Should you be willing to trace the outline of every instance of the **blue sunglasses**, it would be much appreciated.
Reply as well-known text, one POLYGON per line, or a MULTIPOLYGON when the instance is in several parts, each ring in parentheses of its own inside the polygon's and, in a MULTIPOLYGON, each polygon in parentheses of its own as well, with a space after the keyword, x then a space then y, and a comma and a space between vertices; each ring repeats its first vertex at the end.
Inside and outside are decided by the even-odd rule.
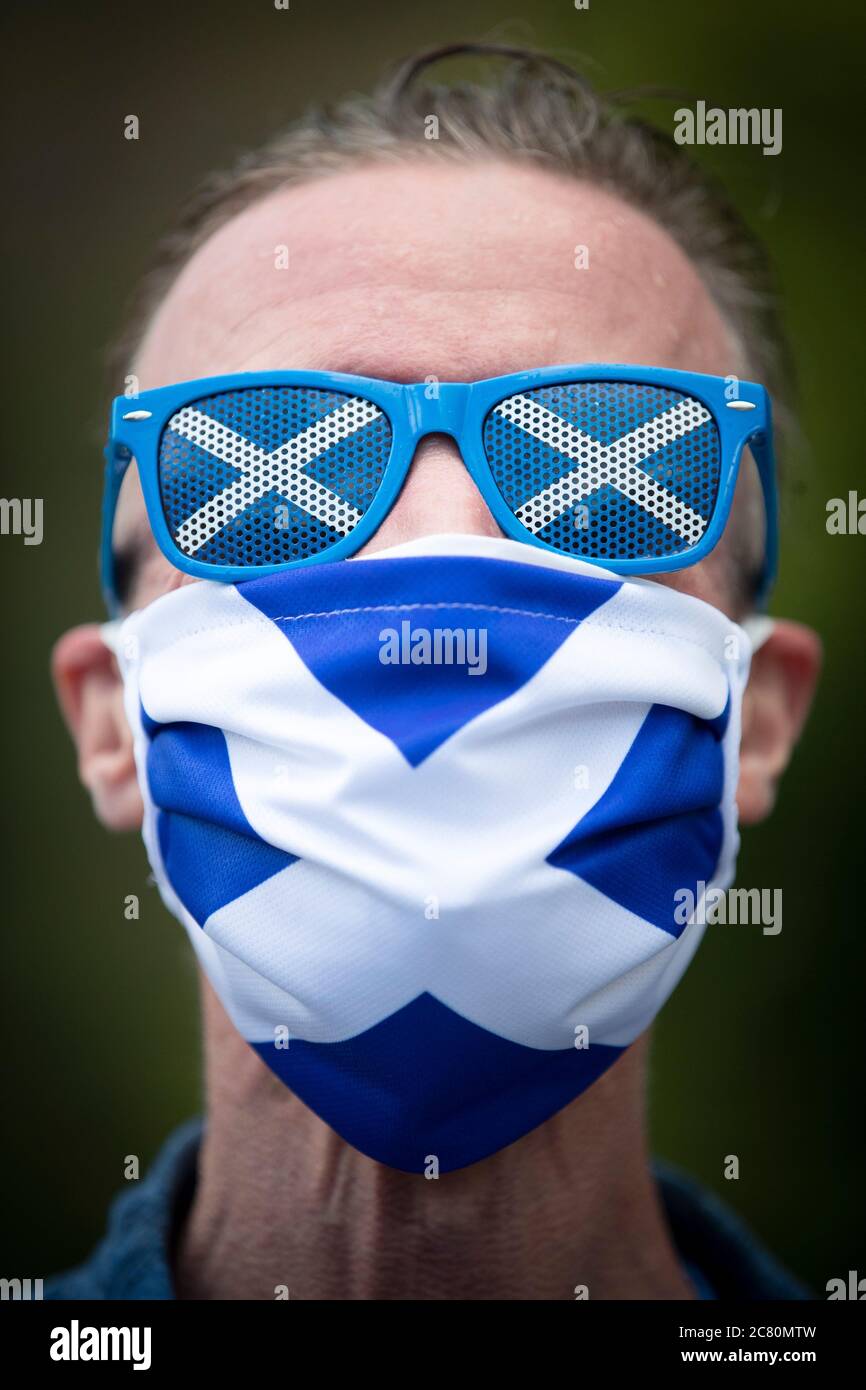
POLYGON ((534 370, 468 383, 399 384, 340 373, 291 371, 226 375, 159 388, 113 401, 103 504, 102 579, 110 612, 119 609, 111 531, 124 472, 135 458, 153 537, 175 568, 197 577, 234 582, 296 566, 349 557, 368 541, 395 503, 421 437, 441 433, 451 436, 493 517, 506 536, 602 566, 618 574, 665 573, 698 563, 716 546, 728 520, 743 448, 750 445, 765 494, 766 536, 760 599, 766 598, 775 570, 778 537, 770 399, 761 385, 695 373, 619 365, 579 365, 534 370))

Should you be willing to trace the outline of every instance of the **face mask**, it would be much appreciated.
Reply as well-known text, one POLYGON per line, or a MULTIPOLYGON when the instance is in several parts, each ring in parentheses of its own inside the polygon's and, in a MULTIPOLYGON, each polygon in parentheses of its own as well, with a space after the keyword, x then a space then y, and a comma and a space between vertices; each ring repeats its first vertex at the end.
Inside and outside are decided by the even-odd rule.
POLYGON ((234 585, 204 581, 175 590, 123 621, 116 638, 145 809, 144 838, 162 898, 187 929, 201 964, 237 1029, 281 1080, 349 1143, 376 1160, 409 1171, 448 1171, 480 1160, 532 1130, 585 1090, 646 1029, 679 980, 703 934, 699 906, 687 922, 682 895, 730 885, 738 842, 735 809, 741 699, 751 647, 745 631, 702 601, 647 580, 625 581, 593 566, 506 540, 430 536, 373 557, 304 567, 234 585))

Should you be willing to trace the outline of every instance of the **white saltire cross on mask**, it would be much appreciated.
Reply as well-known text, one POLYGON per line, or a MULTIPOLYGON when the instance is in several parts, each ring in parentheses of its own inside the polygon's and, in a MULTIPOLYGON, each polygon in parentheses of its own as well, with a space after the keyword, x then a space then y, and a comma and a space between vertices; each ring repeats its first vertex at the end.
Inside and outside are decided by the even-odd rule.
MULTIPOLYGON (((688 925, 679 940, 546 859, 603 795, 625 758, 656 696, 701 718, 716 718, 729 690, 716 633, 707 645, 695 641, 689 599, 654 584, 668 641, 653 626, 642 635, 630 584, 581 621, 540 669, 512 694, 468 721, 414 768, 394 743, 320 683, 276 623, 248 603, 234 586, 202 583, 170 595, 130 619, 130 636, 142 621, 141 651, 132 641, 126 709, 134 725, 141 705, 157 722, 211 721, 216 690, 235 794, 256 835, 299 859, 212 913, 201 930, 168 885, 173 907, 210 965, 228 982, 233 1021, 248 1040, 271 1037, 275 1018, 309 1041, 334 1041, 363 1032, 427 991, 457 1012, 502 1037, 540 1048, 566 1048, 574 1025, 589 1025, 597 1042, 625 1046, 645 1028, 686 967, 704 928, 688 925), (171 606, 177 604, 182 637, 172 637, 171 606), (589 769, 588 786, 575 785, 574 766, 589 769), (427 899, 438 901, 435 921, 424 914, 427 899)), ((146 740, 139 735, 139 768, 146 766, 146 740)), ((712 629, 730 632, 731 625, 718 613, 712 629)), ((149 851, 156 847, 152 806, 149 851)), ((716 882, 732 868, 721 862, 716 882)))

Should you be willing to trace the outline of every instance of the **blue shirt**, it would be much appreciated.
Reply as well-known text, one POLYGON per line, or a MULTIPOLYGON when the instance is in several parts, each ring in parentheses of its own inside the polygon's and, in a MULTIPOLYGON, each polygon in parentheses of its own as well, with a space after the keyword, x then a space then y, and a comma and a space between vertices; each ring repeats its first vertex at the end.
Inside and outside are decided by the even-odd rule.
MULTIPOLYGON (((106 1234, 82 1265, 45 1281, 44 1298, 56 1300, 171 1300, 175 1298, 171 1268, 175 1239, 193 1199, 203 1122, 194 1118, 171 1133, 144 1179, 122 1190, 111 1206, 106 1234)), ((676 1250, 700 1298, 763 1300, 811 1299, 812 1293, 774 1259, 737 1215, 692 1178, 668 1164, 656 1160, 654 1171, 676 1250)))

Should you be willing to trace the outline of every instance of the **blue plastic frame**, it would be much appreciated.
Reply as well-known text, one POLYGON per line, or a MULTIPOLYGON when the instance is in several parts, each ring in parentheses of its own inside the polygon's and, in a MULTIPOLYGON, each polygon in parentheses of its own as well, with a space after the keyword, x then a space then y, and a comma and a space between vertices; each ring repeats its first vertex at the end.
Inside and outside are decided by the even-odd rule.
POLYGON ((106 458, 101 555, 103 592, 110 612, 118 613, 112 540, 114 517, 123 477, 134 457, 137 465, 150 525, 160 550, 176 568, 193 576, 231 583, 284 569, 338 560, 356 553, 374 534, 397 498, 421 438, 442 432, 455 440, 465 464, 498 525, 507 536, 558 553, 555 548, 527 532, 505 504, 491 473, 483 448, 483 428, 488 412, 505 397, 529 389, 583 381, 618 381, 666 387, 697 397, 713 415, 720 435, 721 471, 715 509, 707 530, 696 545, 671 557, 614 561, 580 557, 618 574, 661 574, 696 564, 713 550, 727 525, 743 450, 748 444, 756 461, 763 490, 766 521, 765 561, 759 601, 766 600, 776 569, 778 524, 770 399, 764 386, 737 380, 735 395, 731 391, 732 378, 626 364, 584 364, 554 366, 464 383, 436 382, 401 384, 349 374, 293 370, 223 375, 175 384, 113 400, 106 458), (166 525, 159 492, 158 453, 163 429, 174 412, 202 397, 240 388, 290 385, 332 390, 365 397, 386 413, 392 428, 392 445, 380 486, 371 506, 351 533, 320 554, 296 561, 251 567, 215 566, 186 557, 174 543, 166 525))

